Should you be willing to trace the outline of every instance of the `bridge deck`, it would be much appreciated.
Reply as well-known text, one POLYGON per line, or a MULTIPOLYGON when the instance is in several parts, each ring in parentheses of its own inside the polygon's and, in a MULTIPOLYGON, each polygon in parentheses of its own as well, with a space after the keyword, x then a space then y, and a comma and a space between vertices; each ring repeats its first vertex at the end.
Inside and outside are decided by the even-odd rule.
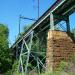
MULTIPOLYGON (((21 37, 15 42, 11 48, 13 48, 17 45, 15 44, 19 44, 22 40, 24 36, 25 38, 28 37, 28 36, 32 30, 40 29, 38 28, 41 27, 42 28, 46 26, 46 24, 50 22, 50 12, 53 12, 55 15, 60 16, 66 16, 64 17, 71 15, 75 10, 75 0, 57 0, 44 14, 30 27, 28 31, 24 33, 22 37, 21 37)), ((54 22, 57 23, 62 20, 60 19, 54 18, 54 22)))

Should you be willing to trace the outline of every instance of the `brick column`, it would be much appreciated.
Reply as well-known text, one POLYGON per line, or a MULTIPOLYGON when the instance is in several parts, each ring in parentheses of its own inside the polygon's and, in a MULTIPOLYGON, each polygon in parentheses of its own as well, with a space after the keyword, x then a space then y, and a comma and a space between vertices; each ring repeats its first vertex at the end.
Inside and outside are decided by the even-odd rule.
POLYGON ((46 65, 47 69, 46 70, 48 71, 50 71, 48 70, 53 71, 53 36, 52 31, 49 31, 48 34, 47 40, 47 44, 46 57, 46 65))
POLYGON ((70 60, 72 56, 75 51, 75 44, 72 40, 67 34, 66 32, 58 31, 50 31, 52 30, 48 31, 47 44, 46 57, 46 64, 47 70, 52 71, 56 69, 58 66, 59 68, 59 64, 61 60, 67 61, 71 61, 70 60))

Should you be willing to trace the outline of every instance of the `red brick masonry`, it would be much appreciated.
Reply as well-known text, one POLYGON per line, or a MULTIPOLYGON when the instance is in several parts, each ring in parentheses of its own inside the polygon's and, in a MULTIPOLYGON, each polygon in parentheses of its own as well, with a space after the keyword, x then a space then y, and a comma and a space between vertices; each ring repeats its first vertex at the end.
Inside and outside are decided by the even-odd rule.
POLYGON ((47 43, 47 47, 46 58, 46 65, 49 70, 53 70, 57 68, 61 60, 66 60, 66 61, 70 60, 70 59, 72 55, 75 51, 75 44, 72 40, 67 34, 66 32, 58 31, 50 31, 52 30, 48 31, 47 43))

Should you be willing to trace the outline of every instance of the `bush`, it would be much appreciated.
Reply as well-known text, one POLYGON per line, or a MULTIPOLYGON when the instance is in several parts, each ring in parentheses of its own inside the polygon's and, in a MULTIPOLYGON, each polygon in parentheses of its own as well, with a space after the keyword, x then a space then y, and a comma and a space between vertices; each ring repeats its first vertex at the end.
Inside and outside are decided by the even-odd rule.
POLYGON ((18 61, 15 61, 13 65, 12 64, 12 69, 6 72, 4 75, 23 75, 17 71, 18 69, 18 61))

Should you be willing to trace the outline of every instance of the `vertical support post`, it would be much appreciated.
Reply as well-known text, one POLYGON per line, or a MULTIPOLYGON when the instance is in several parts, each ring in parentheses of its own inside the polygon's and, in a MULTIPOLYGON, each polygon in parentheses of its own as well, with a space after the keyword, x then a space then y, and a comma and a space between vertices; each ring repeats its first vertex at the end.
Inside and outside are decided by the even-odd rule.
POLYGON ((66 21, 66 23, 67 33, 70 34, 70 28, 69 17, 67 17, 65 21, 66 21))
POLYGON ((19 67, 21 63, 22 73, 24 75, 24 71, 23 67, 22 56, 21 55, 23 51, 24 41, 22 43, 20 55, 19 65, 19 67))
POLYGON ((40 75, 40 71, 39 64, 38 58, 37 57, 37 61, 38 73, 40 75))
POLYGON ((17 58, 17 50, 18 52, 17 44, 16 46, 16 60, 17 58))
POLYGON ((50 14, 50 30, 54 30, 54 19, 52 11, 50 14))
POLYGON ((17 59, 17 47, 16 45, 15 55, 15 59, 17 59))
POLYGON ((39 17, 39 0, 38 1, 38 19, 39 17))
POLYGON ((19 19, 19 38, 20 36, 20 29, 21 17, 20 19, 21 15, 20 14, 19 19))
POLYGON ((33 32, 32 30, 30 37, 30 41, 29 48, 28 47, 25 41, 26 40, 24 40, 26 47, 28 51, 27 59, 26 64, 25 71, 25 75, 27 75, 27 70, 29 59, 31 48, 32 44, 33 32))

